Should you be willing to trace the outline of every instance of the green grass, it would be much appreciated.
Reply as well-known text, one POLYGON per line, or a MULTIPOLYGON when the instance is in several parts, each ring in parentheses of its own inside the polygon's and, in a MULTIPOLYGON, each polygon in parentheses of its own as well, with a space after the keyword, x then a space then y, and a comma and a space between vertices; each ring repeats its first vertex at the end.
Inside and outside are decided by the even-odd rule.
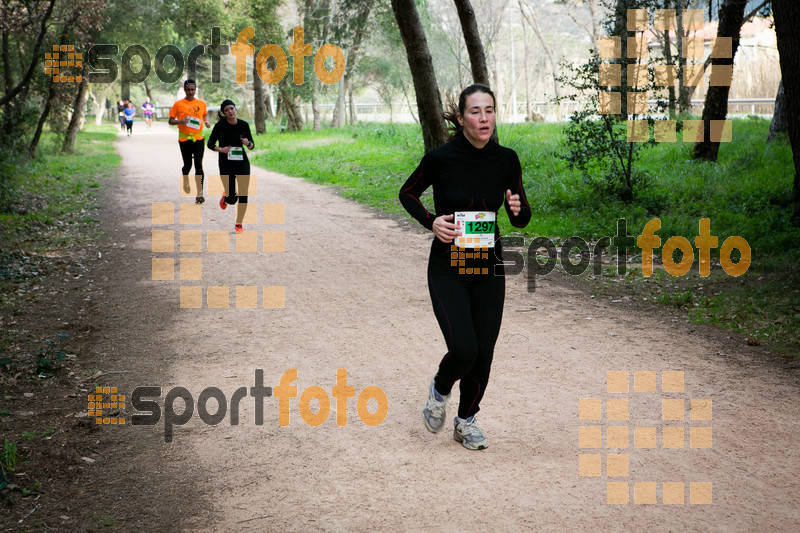
MULTIPOLYGON (((62 256, 69 255, 69 246, 95 240, 100 236, 96 197, 102 184, 115 174, 121 159, 115 152, 113 142, 116 138, 116 131, 113 126, 96 126, 87 124, 84 130, 79 133, 74 152, 66 155, 60 152, 62 137, 46 131, 40 143, 38 158, 29 159, 11 150, 0 152, 0 259, 0 311, 13 312, 13 301, 42 278, 62 256)), ((0 327, 0 351, 5 350, 14 337, 13 331, 0 327)))
POLYGON ((44 253, 89 237, 80 230, 98 224, 93 212, 96 207, 94 200, 101 181, 115 173, 120 160, 112 145, 117 136, 112 127, 87 125, 79 135, 74 153, 64 154, 59 151, 61 137, 46 132, 40 144, 40 156, 33 160, 16 158, 10 153, 5 153, 0 161, 0 169, 5 197, 0 210, 0 240, 5 243, 4 252, 22 251, 44 253))
MULTIPOLYGON (((523 180, 534 216, 525 234, 565 238, 574 234, 590 240, 615 234, 617 219, 626 218, 630 234, 639 233, 646 222, 654 217, 661 220, 662 245, 669 236, 682 235, 692 240, 698 233, 699 218, 711 218, 711 234, 720 237, 720 244, 730 235, 740 235, 748 241, 758 262, 763 265, 771 264, 773 259, 800 259, 800 229, 792 226, 789 219, 793 169, 790 146, 783 141, 766 146, 767 121, 760 119, 734 120, 733 142, 722 145, 718 163, 695 162, 690 159, 691 144, 662 143, 646 152, 639 166, 650 175, 650 186, 629 206, 613 198, 601 197, 561 158, 563 137, 561 124, 531 124, 501 125, 498 130, 502 144, 517 151, 523 168, 523 180)), ((411 124, 380 125, 366 124, 339 130, 277 134, 271 132, 262 138, 259 146, 266 146, 266 153, 255 157, 254 164, 290 175, 305 177, 316 183, 334 185, 342 195, 393 213, 404 212, 397 199, 399 188, 418 163, 423 153, 419 126, 411 124)))
POLYGON ((423 154, 420 135, 414 129, 404 125, 366 125, 339 130, 329 129, 316 132, 306 131, 298 133, 276 134, 277 130, 261 137, 260 147, 266 147, 266 154, 255 156, 254 164, 290 175, 303 177, 317 183, 335 186, 343 196, 374 206, 391 213, 401 213, 402 209, 396 199, 400 187, 423 154))
POLYGON ((10 441, 8 439, 4 439, 2 451, 0 453, 0 461, 9 471, 13 472, 16 466, 17 466, 21 463, 22 459, 19 454, 16 442, 10 441))
MULTIPOLYGON (((770 121, 752 118, 733 120, 733 142, 721 145, 717 163, 691 161, 691 143, 661 143, 645 152, 638 168, 649 174, 649 186, 630 204, 600 194, 563 160, 564 124, 519 124, 498 126, 501 143, 517 151, 523 168, 523 181, 534 216, 523 234, 529 237, 546 236, 558 241, 577 234, 592 243, 600 237, 616 235, 617 219, 627 219, 628 235, 638 236, 647 221, 659 217, 662 246, 670 236, 684 236, 693 244, 702 217, 711 219, 711 234, 718 237, 718 247, 728 236, 739 235, 752 247, 752 266, 742 280, 729 277, 715 263, 710 279, 697 276, 697 254, 690 274, 679 280, 667 275, 657 280, 626 276, 630 290, 646 287, 646 292, 665 305, 686 308, 695 321, 716 323, 748 334, 771 337, 782 352, 800 354, 800 310, 794 302, 800 301, 800 279, 794 266, 800 258, 800 228, 792 226, 790 204, 794 169, 788 141, 765 144, 770 121), (695 287, 704 285, 702 295, 695 287)), ((258 139, 265 152, 253 158, 255 165, 334 187, 341 195, 392 213, 404 213, 396 194, 424 153, 419 125, 411 124, 363 124, 347 128, 277 134, 277 128, 258 139)), ((500 231, 510 228, 501 210, 500 231)), ((429 190, 422 200, 432 208, 429 190)), ((712 261, 718 261, 718 248, 712 251, 712 261)))

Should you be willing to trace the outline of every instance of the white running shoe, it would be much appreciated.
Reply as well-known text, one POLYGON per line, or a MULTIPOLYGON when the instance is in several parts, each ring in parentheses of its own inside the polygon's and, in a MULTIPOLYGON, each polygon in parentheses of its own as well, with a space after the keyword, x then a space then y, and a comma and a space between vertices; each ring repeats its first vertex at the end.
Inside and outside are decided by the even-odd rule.
POLYGON ((466 419, 455 417, 454 422, 454 440, 461 443, 466 448, 472 450, 482 450, 488 447, 488 439, 476 423, 474 415, 466 419))
POLYGON ((443 428, 446 417, 446 403, 451 395, 443 396, 436 392, 434 386, 435 382, 435 378, 431 380, 429 391, 429 395, 422 412, 424 425, 429 432, 437 433, 443 428))

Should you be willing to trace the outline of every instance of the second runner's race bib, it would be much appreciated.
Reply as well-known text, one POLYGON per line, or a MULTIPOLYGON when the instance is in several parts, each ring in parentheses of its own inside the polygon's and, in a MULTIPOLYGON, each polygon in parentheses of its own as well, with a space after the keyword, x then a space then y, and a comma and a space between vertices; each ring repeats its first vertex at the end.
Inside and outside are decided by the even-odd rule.
POLYGON ((227 155, 227 159, 230 161, 243 161, 243 147, 230 147, 229 153, 227 155))
POLYGON ((456 212, 454 218, 454 222, 459 228, 462 235, 456 238, 455 244, 461 247, 468 248, 486 247, 493 248, 495 235, 496 215, 494 212, 477 211, 469 211, 465 212, 456 212))

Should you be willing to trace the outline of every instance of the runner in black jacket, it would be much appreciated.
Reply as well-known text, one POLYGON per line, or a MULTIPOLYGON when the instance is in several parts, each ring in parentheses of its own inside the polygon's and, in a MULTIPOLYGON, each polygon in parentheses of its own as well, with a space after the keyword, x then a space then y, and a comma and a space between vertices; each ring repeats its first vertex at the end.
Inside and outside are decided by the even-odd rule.
POLYGON ((250 164, 244 146, 252 150, 254 146, 248 122, 238 119, 234 103, 226 98, 221 105, 219 115, 220 120, 214 125, 207 144, 208 148, 219 153, 219 167, 221 175, 228 176, 229 183, 228 196, 223 196, 220 200, 220 207, 225 210, 228 205, 240 204, 237 210, 235 229, 238 234, 244 231, 242 225, 248 202, 248 196, 236 196, 236 175, 250 175, 250 164), (219 142, 219 147, 215 146, 219 142))
POLYGON ((488 381, 494 347, 501 325, 505 289, 501 243, 496 222, 496 213, 504 203, 512 225, 524 228, 532 216, 522 185, 520 163, 515 152, 490 140, 495 126, 494 96, 489 87, 473 84, 460 94, 458 112, 448 117, 456 126, 457 133, 452 141, 428 153, 400 190, 400 201, 408 212, 435 235, 431 248, 428 267, 428 284, 434 312, 446 341, 448 352, 440 362, 438 372, 430 384, 428 399, 423 410, 423 420, 428 431, 437 432, 444 426, 446 404, 455 381, 460 380, 460 399, 453 437, 468 449, 485 449, 489 442, 474 421, 488 381), (431 213, 420 203, 420 196, 431 185, 433 189, 435 213, 431 213))

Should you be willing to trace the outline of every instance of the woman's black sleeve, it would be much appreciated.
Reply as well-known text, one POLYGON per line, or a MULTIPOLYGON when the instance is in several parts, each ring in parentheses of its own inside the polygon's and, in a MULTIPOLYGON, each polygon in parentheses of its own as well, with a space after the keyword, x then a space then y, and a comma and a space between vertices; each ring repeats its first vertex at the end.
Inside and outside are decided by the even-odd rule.
POLYGON ((208 140, 207 147, 213 151, 218 140, 219 136, 219 130, 218 126, 221 123, 217 122, 212 129, 211 133, 208 140))
POLYGON ((246 130, 245 135, 246 138, 250 140, 252 144, 252 148, 250 149, 255 149, 255 145, 253 137, 252 137, 250 128, 248 123, 244 122, 244 129, 246 130))
POLYGON ((507 199, 504 201, 507 214, 512 225, 519 228, 523 228, 528 224, 531 218, 531 211, 522 182, 522 172, 520 163, 517 154, 513 152, 513 158, 511 171, 509 175, 507 186, 507 190, 511 190, 512 194, 518 194, 520 198, 521 208, 519 214, 514 216, 510 209, 507 199))
POLYGON ((433 223, 436 217, 426 209, 420 200, 420 196, 432 183, 433 170, 431 158, 425 156, 415 171, 409 177, 405 183, 401 188, 399 195, 400 202, 407 211, 412 216, 427 229, 432 229, 433 223))

